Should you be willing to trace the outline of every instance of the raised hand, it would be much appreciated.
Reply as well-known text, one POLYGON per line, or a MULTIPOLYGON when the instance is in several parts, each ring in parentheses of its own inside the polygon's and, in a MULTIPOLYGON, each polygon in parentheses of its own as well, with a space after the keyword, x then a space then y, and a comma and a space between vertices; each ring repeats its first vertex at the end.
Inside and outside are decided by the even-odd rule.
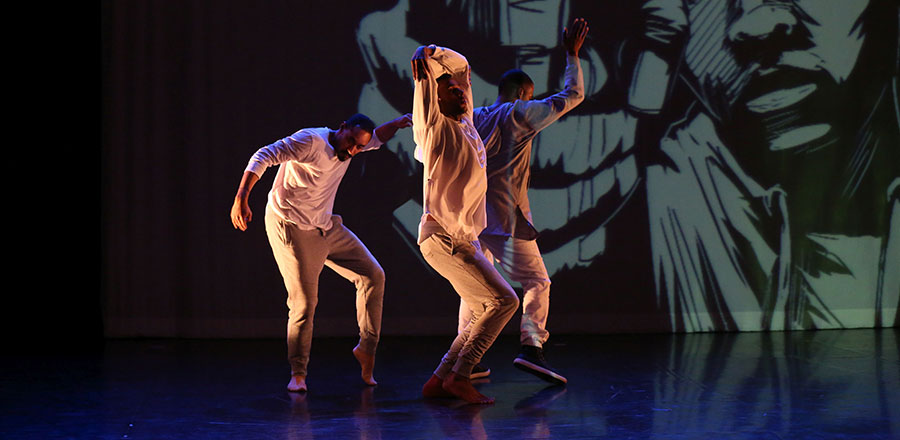
POLYGON ((414 53, 411 62, 411 66, 414 80, 422 80, 427 78, 429 72, 429 68, 426 60, 433 54, 435 50, 433 46, 420 46, 414 53))
POLYGON ((562 38, 563 44, 568 54, 571 55, 577 56, 583 44, 589 30, 589 27, 585 19, 581 18, 577 18, 573 21, 571 29, 567 28, 564 28, 562 38))

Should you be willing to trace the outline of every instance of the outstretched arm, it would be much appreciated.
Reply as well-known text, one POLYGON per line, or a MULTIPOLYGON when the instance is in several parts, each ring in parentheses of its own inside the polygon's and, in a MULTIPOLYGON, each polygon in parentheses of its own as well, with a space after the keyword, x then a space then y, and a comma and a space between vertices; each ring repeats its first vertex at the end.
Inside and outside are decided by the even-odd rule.
POLYGON ((565 47, 568 55, 577 57, 589 30, 589 27, 585 19, 581 18, 576 18, 573 22, 572 29, 564 28, 562 38, 564 47, 565 47))
POLYGON ((380 141, 384 143, 391 139, 396 133, 400 129, 412 126, 412 116, 411 112, 387 122, 381 125, 375 129, 375 134, 380 141))
POLYGON ((563 90, 542 100, 532 101, 519 101, 516 105, 516 111, 528 124, 536 132, 542 130, 580 104, 584 99, 584 79, 578 54, 590 29, 587 23, 582 17, 574 20, 571 28, 564 28, 562 36, 563 45, 567 53, 567 64, 565 72, 565 86, 563 90))
POLYGON ((423 130, 435 121, 437 109, 437 87, 435 83, 436 73, 430 64, 434 64, 437 68, 441 67, 434 63, 431 58, 437 49, 435 45, 420 46, 414 53, 411 59, 411 67, 413 72, 414 86, 414 96, 412 116, 415 142, 420 145, 419 137, 423 135, 423 130))
POLYGON ((301 162, 307 162, 312 160, 311 149, 311 135, 301 130, 288 137, 261 148, 252 156, 244 172, 231 209, 230 217, 235 228, 244 231, 252 218, 252 213, 248 205, 249 195, 253 187, 268 167, 277 165, 290 160, 301 162))
POLYGON ((252 220, 252 214, 248 202, 250 193, 255 184, 259 180, 259 176, 250 171, 245 171, 243 175, 236 194, 234 200, 231 210, 231 219, 234 227, 242 231, 246 231, 248 223, 252 220))
POLYGON ((411 59, 411 66, 413 74, 414 86, 413 113, 412 111, 414 141, 416 145, 414 156, 419 160, 423 160, 421 149, 426 141, 426 129, 432 121, 431 113, 435 110, 437 104, 436 91, 436 86, 431 79, 431 71, 428 61, 435 50, 435 45, 429 46, 420 46, 414 53, 411 59))
POLYGON ((381 125, 376 128, 370 140, 361 151, 370 151, 379 148, 393 137, 399 129, 408 127, 412 125, 412 114, 405 114, 381 125))

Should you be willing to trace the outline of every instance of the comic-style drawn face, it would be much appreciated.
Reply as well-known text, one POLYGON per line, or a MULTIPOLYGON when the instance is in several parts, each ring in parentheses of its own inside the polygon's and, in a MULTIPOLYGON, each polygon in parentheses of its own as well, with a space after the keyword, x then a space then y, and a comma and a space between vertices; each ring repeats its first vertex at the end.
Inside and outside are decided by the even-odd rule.
MULTIPOLYGON (((889 90, 896 79, 896 3, 870 0, 686 0, 683 4, 685 31, 679 67, 680 83, 690 88, 692 96, 675 108, 686 110, 660 144, 669 163, 648 167, 648 200, 655 268, 660 295, 683 311, 674 328, 825 328, 845 325, 848 297, 872 304, 883 299, 861 297, 885 281, 874 281, 890 266, 876 261, 883 256, 896 262, 900 254, 879 247, 896 224, 887 219, 899 204, 885 197, 898 182, 896 151, 896 104, 883 104, 893 99, 889 90), (790 298, 806 305, 795 307, 757 298, 790 298), (714 281, 685 282, 699 266, 710 271, 696 278, 714 281), (716 233, 698 226, 716 224, 716 233), (733 255, 731 262, 710 255, 733 255), (786 265, 774 265, 775 255, 786 265), (678 243, 670 237, 689 237, 678 243), (753 316, 754 321, 741 321, 742 317, 753 316)), ((891 312, 878 319, 892 320, 891 312)), ((890 302, 896 304, 896 286, 890 302)), ((677 12, 681 8, 657 9, 677 12)))
POLYGON ((688 4, 689 35, 686 43, 684 61, 692 77, 694 90, 707 104, 713 115, 729 125, 747 128, 760 134, 759 142, 772 151, 788 150, 800 146, 817 147, 827 142, 834 118, 840 118, 841 109, 837 102, 841 86, 848 78, 856 65, 865 37, 861 20, 868 5, 868 0, 803 0, 781 1, 741 0, 690 0, 688 4))

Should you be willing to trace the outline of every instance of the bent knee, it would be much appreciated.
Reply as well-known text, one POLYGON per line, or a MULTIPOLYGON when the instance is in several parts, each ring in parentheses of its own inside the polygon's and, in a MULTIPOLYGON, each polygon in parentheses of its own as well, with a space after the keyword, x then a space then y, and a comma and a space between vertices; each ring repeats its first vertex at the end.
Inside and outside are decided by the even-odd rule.
POLYGON ((548 278, 544 278, 537 277, 519 281, 522 285, 523 291, 528 292, 545 292, 549 290, 551 284, 551 280, 548 278))
POLYGON ((380 265, 378 265, 373 272, 372 276, 373 282, 377 284, 384 285, 386 276, 384 271, 380 265))
POLYGON ((362 278, 363 282, 368 285, 383 289, 385 282, 385 273, 380 265, 374 265, 362 278))
POLYGON ((306 304, 289 305, 288 317, 290 322, 295 323, 299 323, 311 320, 314 315, 316 306, 316 301, 304 303, 306 304))
POLYGON ((507 294, 500 298, 499 297, 498 306, 502 309, 506 310, 508 309, 517 310, 519 306, 520 302, 518 297, 514 291, 510 290, 507 294))

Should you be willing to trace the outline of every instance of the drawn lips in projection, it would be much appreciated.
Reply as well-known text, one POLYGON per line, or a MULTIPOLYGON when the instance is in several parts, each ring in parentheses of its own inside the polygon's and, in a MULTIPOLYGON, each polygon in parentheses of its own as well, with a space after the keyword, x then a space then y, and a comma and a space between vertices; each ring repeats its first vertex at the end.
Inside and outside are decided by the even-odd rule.
POLYGON ((772 72, 761 72, 751 84, 758 87, 749 87, 745 94, 750 97, 757 96, 746 102, 747 109, 752 112, 763 114, 788 107, 801 101, 814 92, 817 88, 816 84, 808 82, 804 74, 795 70, 776 70, 772 72))
POLYGON ((754 119, 762 125, 771 151, 787 150, 800 145, 808 145, 814 148, 813 141, 826 135, 831 128, 830 124, 824 123, 820 117, 832 107, 829 100, 821 99, 827 96, 834 96, 836 85, 829 75, 820 70, 810 70, 793 67, 778 67, 770 69, 761 69, 754 74, 741 94, 742 105, 737 108, 744 110, 738 112, 736 117, 754 119))
POLYGON ((809 60, 809 68, 781 64, 774 67, 756 69, 740 90, 736 102, 730 112, 723 112, 723 137, 728 138, 730 133, 741 133, 742 139, 731 142, 732 151, 748 172, 767 186, 778 184, 793 186, 800 182, 791 182, 792 177, 768 166, 774 163, 795 163, 795 166, 810 165, 824 160, 823 165, 832 159, 835 152, 833 148, 838 134, 834 124, 843 110, 839 106, 842 90, 832 76, 820 69, 815 69, 814 60, 809 60))

